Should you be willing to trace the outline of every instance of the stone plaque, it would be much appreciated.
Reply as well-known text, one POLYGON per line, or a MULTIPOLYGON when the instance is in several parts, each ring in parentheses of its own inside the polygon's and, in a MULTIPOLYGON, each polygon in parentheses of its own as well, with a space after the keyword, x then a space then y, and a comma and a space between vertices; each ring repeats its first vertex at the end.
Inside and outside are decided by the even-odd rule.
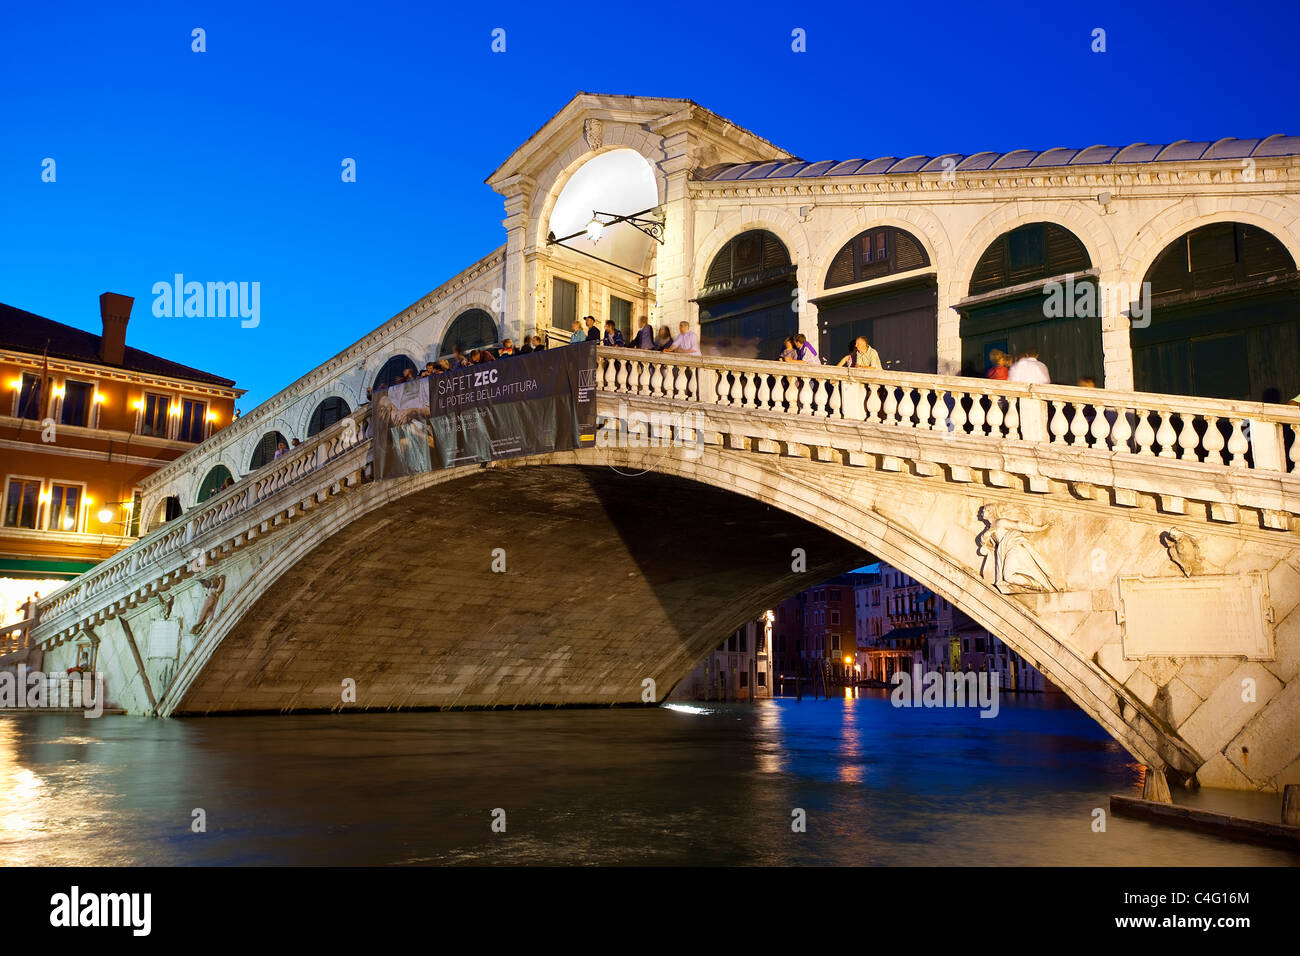
POLYGON ((142 657, 146 659, 161 658, 177 659, 179 653, 181 633, 181 620, 156 620, 152 622, 140 650, 142 657))
POLYGON ((1200 575, 1189 578, 1122 577, 1119 582, 1120 600, 1119 622, 1122 627, 1124 658, 1211 656, 1243 656, 1257 661, 1274 659, 1274 630, 1266 577, 1263 571, 1232 575, 1200 575))

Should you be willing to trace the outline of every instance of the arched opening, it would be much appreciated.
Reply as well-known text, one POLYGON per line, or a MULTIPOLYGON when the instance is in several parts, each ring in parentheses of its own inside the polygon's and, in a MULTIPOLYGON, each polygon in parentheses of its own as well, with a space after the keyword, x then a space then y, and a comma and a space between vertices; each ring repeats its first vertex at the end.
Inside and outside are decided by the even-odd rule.
POLYGON ((201 503, 211 497, 222 489, 228 480, 233 482, 233 476, 225 465, 219 464, 210 469, 200 485, 197 500, 201 503))
POLYGON ((1300 392, 1300 274, 1291 255, 1277 238, 1261 228, 1235 221, 1207 225, 1186 233, 1163 250, 1143 277, 1150 290, 1150 314, 1131 328, 1135 386, 1138 390, 1215 398, 1283 403, 1300 392))
POLYGON ((153 520, 150 524, 151 529, 156 528, 181 516, 183 510, 178 496, 168 496, 160 501, 155 511, 153 520))
POLYGON ((885 368, 932 373, 937 372, 937 283, 934 274, 915 274, 931 264, 923 246, 910 232, 891 226, 878 226, 864 231, 846 243, 832 259, 824 282, 827 293, 814 301, 819 311, 821 356, 832 362, 849 353, 857 336, 866 336, 879 353, 885 368), (866 282, 896 276, 893 280, 858 289, 847 288, 866 282))
POLYGON ((473 349, 497 344, 499 340, 499 332, 496 324, 489 313, 482 309, 472 308, 462 313, 451 323, 443 337, 439 350, 440 357, 450 355, 457 347, 466 353, 473 349))
POLYGON ((288 440, 276 430, 263 435, 254 449, 249 466, 250 470, 255 470, 264 466, 274 460, 282 442, 288 448, 288 440))
POLYGON ((307 436, 311 437, 341 420, 350 414, 351 410, 346 401, 340 397, 330 396, 317 405, 311 416, 307 430, 307 436))
POLYGON ((697 299, 699 306, 701 351, 706 354, 751 358, 776 359, 780 355, 784 338, 799 331, 796 298, 796 268, 784 244, 773 233, 763 230, 750 230, 730 240, 713 259, 697 299))
POLYGON ((1082 242, 1069 230, 1054 223, 1041 222, 1024 225, 998 237, 982 255, 972 274, 968 296, 959 303, 963 374, 983 377, 991 364, 989 356, 994 349, 1012 354, 1035 349, 1048 367, 1054 382, 1072 385, 1085 376, 1102 381, 1103 361, 1100 305, 1091 260, 1082 242))

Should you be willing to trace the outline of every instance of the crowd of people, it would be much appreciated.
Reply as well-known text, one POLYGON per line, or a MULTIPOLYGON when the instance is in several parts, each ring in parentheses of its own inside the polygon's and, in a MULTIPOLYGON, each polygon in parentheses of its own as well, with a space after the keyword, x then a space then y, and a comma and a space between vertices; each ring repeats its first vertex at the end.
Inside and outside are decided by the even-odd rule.
POLYGON ((629 344, 623 333, 612 320, 605 320, 603 335, 594 315, 588 315, 571 323, 570 344, 593 341, 606 346, 635 348, 645 350, 697 355, 701 354, 698 334, 692 331, 688 322, 680 322, 678 335, 674 336, 667 325, 662 326, 656 333, 645 316, 640 317, 638 328, 629 344))

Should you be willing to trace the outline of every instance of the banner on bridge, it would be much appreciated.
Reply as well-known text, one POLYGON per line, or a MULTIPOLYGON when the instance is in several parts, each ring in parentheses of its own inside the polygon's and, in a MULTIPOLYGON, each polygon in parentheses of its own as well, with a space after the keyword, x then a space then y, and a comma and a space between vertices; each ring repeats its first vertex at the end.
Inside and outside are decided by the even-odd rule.
POLYGON ((375 478, 384 479, 479 462, 594 446, 596 427, 596 344, 592 342, 508 357, 374 391, 372 401, 375 478))

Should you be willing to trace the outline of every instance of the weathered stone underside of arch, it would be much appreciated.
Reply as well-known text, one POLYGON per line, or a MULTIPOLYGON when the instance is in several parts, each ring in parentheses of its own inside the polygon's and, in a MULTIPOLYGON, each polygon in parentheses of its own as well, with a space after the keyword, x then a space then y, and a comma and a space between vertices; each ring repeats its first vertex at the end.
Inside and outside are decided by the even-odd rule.
POLYGON ((861 550, 842 538, 765 504, 677 478, 601 468, 486 469, 393 498, 330 536, 298 560, 243 613, 174 710, 175 714, 340 707, 342 682, 356 681, 356 707, 470 707, 641 702, 645 678, 654 680, 652 699, 659 700, 718 641, 750 616, 811 580, 823 579, 868 559, 861 550), (808 553, 808 574, 791 572, 793 549, 808 553))

